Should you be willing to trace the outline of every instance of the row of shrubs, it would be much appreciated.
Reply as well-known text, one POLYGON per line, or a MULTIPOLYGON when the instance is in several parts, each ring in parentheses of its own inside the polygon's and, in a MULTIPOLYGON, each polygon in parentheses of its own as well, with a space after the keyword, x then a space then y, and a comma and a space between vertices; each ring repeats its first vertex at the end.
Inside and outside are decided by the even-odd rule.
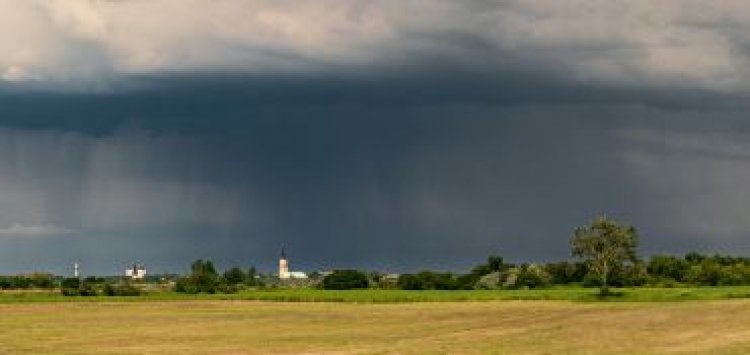
POLYGON ((403 274, 394 279, 385 279, 383 275, 372 274, 368 275, 362 272, 354 270, 339 270, 325 276, 320 284, 320 288, 336 290, 364 288, 393 288, 407 290, 450 290, 473 289, 490 289, 505 288, 510 289, 547 287, 551 285, 551 280, 548 274, 538 265, 532 264, 515 267, 509 267, 503 270, 489 270, 485 272, 460 275, 448 273, 425 271, 414 274, 403 274))
MULTIPOLYGON (((326 275, 315 276, 310 280, 297 285, 335 290, 365 288, 391 288, 409 290, 507 289, 528 289, 549 287, 553 285, 581 285, 585 287, 600 287, 600 279, 589 273, 585 262, 562 262, 542 264, 506 264, 502 257, 492 256, 485 263, 478 265, 467 274, 458 274, 428 271, 400 275, 396 278, 377 273, 367 273, 355 270, 339 270, 326 275)), ((711 256, 694 253, 689 253, 683 257, 656 255, 647 262, 637 261, 619 266, 610 276, 609 285, 616 287, 630 287, 645 286, 668 287, 680 285, 709 286, 734 285, 750 285, 750 259, 716 255, 711 256)), ((175 288, 176 292, 195 293, 232 293, 246 286, 265 286, 253 268, 248 273, 234 267, 219 275, 210 261, 197 260, 191 267, 191 274, 178 280, 175 288)))
POLYGON ((199 259, 191 265, 191 271, 189 275, 178 279, 175 284, 175 291, 188 294, 207 293, 211 294, 216 293, 234 293, 244 286, 263 286, 253 266, 246 272, 239 268, 233 268, 226 270, 221 276, 219 274, 211 261, 199 259))
POLYGON ((107 282, 91 282, 91 280, 81 280, 77 278, 67 278, 62 280, 61 285, 61 291, 63 295, 68 296, 138 296, 142 294, 142 290, 126 282, 119 283, 115 284, 107 282))
POLYGON ((56 287, 58 282, 52 274, 46 273, 33 273, 29 274, 9 276, 0 276, 0 289, 29 289, 33 288, 42 289, 50 289, 56 287))
MULTIPOLYGON (((385 280, 381 274, 367 274, 353 270, 338 271, 326 276, 319 285, 325 289, 369 288, 395 288, 407 290, 505 289, 520 289, 549 287, 553 285, 581 285, 585 287, 600 287, 600 279, 588 272, 587 264, 580 262, 562 262, 543 264, 528 264, 516 265, 504 263, 501 257, 493 256, 488 259, 487 263, 479 265, 466 274, 459 274, 425 271, 414 274, 402 274, 395 280, 385 280)), ((717 286, 750 285, 750 258, 690 253, 682 257, 667 255, 655 255, 646 262, 639 261, 622 265, 612 273, 609 285, 617 287, 636 287, 640 286, 671 287, 682 285, 697 286, 717 286)))
POLYGON ((750 260, 746 258, 734 258, 717 255, 713 256, 705 256, 697 254, 689 254, 684 258, 679 258, 672 256, 654 256, 648 264, 648 274, 653 277, 661 284, 667 286, 675 284, 683 284, 713 286, 750 285, 750 260))
MULTIPOLYGON (((507 289, 543 288, 553 285, 575 284, 590 287, 599 287, 599 279, 589 274, 585 262, 565 262, 515 265, 505 263, 501 257, 491 256, 486 263, 478 265, 467 274, 458 274, 428 271, 400 275, 396 278, 378 273, 366 273, 355 270, 339 270, 326 275, 316 275, 298 286, 328 289, 390 288, 409 290, 507 289)), ((655 255, 646 262, 627 263, 613 272, 609 284, 616 287, 647 286, 667 287, 681 285, 712 286, 737 285, 750 285, 750 258, 690 253, 681 257, 669 255, 655 255)), ((46 272, 12 276, 0 276, 0 289, 27 289, 32 288, 49 289, 60 287, 63 294, 85 296, 97 295, 126 296, 138 295, 142 293, 141 289, 122 281, 91 277, 80 280, 76 278, 60 279, 46 272)), ((174 291, 188 293, 232 293, 246 287, 274 286, 272 278, 261 278, 253 267, 246 271, 238 268, 230 268, 220 275, 211 261, 198 260, 191 265, 191 274, 176 280, 174 291)))

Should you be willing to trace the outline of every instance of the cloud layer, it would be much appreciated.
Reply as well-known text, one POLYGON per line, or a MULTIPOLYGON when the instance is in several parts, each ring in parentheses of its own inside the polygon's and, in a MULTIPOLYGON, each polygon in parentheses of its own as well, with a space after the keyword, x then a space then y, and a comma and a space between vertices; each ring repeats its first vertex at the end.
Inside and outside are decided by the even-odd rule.
POLYGON ((272 266, 279 244, 286 243, 299 268, 361 267, 400 270, 463 268, 494 252, 516 261, 567 259, 567 233, 597 213, 608 213, 643 229, 645 252, 684 252, 692 249, 746 251, 750 225, 744 215, 746 160, 749 155, 747 109, 750 6, 740 1, 619 2, 607 1, 366 1, 124 0, 0 0, 0 238, 0 270, 45 267, 55 270, 75 259, 102 273, 119 272, 119 265, 143 260, 153 270, 178 271, 194 258, 212 258, 236 265, 272 266))
MULTIPOLYGON (((143 261, 156 270, 178 271, 194 258, 212 258, 230 265, 256 264, 264 269, 271 268, 280 243, 286 244, 299 268, 363 267, 390 270, 447 269, 459 270, 495 252, 515 261, 555 260, 568 258, 568 231, 601 212, 637 225, 644 236, 644 252, 683 252, 691 250, 750 250, 746 242, 750 229, 744 217, 742 178, 749 175, 741 163, 750 155, 740 114, 717 111, 676 111, 627 105, 535 105, 527 106, 464 105, 419 107, 287 107, 254 111, 252 120, 221 116, 199 124, 199 129, 186 130, 182 121, 145 119, 146 129, 130 124, 107 133, 66 128, 50 129, 5 128, 0 130, 0 224, 17 235, 0 241, 0 269, 44 267, 55 270, 75 259, 102 273, 118 273, 117 265, 143 261), (54 238, 34 238, 34 226, 55 226, 71 231, 54 238)), ((69 121, 88 106, 83 104, 60 112, 69 121)), ((180 101, 199 100, 203 90, 180 101)), ((242 105, 231 111, 242 115, 242 105)))
POLYGON ((580 0, 560 2, 546 0, 460 3, 453 1, 325 1, 307 2, 255 0, 202 1, 198 0, 113 1, 99 0, 1 0, 0 7, 0 75, 5 85, 68 90, 108 90, 122 86, 122 76, 185 71, 220 71, 265 74, 301 74, 324 71, 380 71, 395 67, 416 66, 427 59, 466 70, 513 70, 559 76, 572 81, 620 86, 690 87, 727 92, 747 92, 750 7, 746 2, 729 0, 707 3, 700 1, 659 2, 641 0, 621 2, 580 0))
POLYGON ((4 228, 0 228, 0 237, 6 237, 10 238, 19 237, 27 238, 56 236, 73 233, 69 229, 53 225, 29 225, 13 224, 12 226, 4 228))

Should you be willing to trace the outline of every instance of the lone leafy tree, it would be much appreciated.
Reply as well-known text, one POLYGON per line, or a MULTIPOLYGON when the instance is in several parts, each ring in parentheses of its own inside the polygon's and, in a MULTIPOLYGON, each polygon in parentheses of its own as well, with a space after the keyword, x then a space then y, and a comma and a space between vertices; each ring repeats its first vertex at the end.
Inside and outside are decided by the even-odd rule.
POLYGON ((616 221, 603 217, 597 217, 586 226, 575 229, 571 239, 572 255, 586 260, 590 272, 600 280, 600 295, 609 295, 609 282, 614 271, 621 270, 627 262, 637 262, 636 250, 638 242, 638 235, 636 229, 631 226, 620 225, 616 221))

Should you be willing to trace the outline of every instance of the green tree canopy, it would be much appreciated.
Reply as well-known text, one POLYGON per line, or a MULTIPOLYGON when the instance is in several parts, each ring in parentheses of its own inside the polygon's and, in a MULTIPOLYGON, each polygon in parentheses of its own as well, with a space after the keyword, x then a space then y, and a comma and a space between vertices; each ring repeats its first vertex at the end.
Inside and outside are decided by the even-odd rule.
POLYGON ((631 226, 622 225, 615 221, 604 217, 597 217, 586 226, 577 228, 574 231, 571 239, 572 255, 585 260, 590 273, 599 279, 601 294, 609 294, 609 282, 613 271, 624 268, 627 262, 635 263, 637 259, 638 234, 635 228, 631 226))
POLYGON ((188 277, 179 279, 174 287, 177 292, 196 293, 204 292, 209 293, 215 293, 217 290, 217 286, 219 279, 218 274, 213 264, 210 260, 205 260, 199 259, 191 264, 191 273, 188 277))
POLYGON ((245 282, 247 278, 247 274, 243 270, 238 267, 234 267, 225 271, 223 275, 224 279, 228 284, 233 285, 237 285, 245 282))

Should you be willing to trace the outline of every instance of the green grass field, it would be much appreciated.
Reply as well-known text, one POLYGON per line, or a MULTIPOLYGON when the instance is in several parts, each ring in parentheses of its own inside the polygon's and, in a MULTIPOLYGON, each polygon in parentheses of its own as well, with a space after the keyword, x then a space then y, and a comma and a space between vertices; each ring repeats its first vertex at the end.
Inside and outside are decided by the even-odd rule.
POLYGON ((735 300, 676 302, 591 302, 535 301, 374 303, 280 302, 189 300, 157 301, 152 299, 148 302, 76 302, 0 304, 0 354, 391 354, 742 354, 750 353, 750 300, 735 300))
POLYGON ((618 289, 619 296, 600 298, 596 289, 587 288, 569 287, 533 290, 471 290, 449 291, 417 291, 372 289, 339 291, 311 289, 276 289, 243 291, 235 294, 189 295, 169 292, 153 293, 136 297, 65 297, 56 292, 12 292, 0 293, 0 303, 49 302, 86 302, 117 301, 135 302, 139 301, 200 300, 247 300, 293 302, 336 302, 369 303, 436 302, 513 300, 561 300, 587 302, 664 302, 698 300, 712 300, 750 298, 750 285, 736 287, 703 287, 618 289))

